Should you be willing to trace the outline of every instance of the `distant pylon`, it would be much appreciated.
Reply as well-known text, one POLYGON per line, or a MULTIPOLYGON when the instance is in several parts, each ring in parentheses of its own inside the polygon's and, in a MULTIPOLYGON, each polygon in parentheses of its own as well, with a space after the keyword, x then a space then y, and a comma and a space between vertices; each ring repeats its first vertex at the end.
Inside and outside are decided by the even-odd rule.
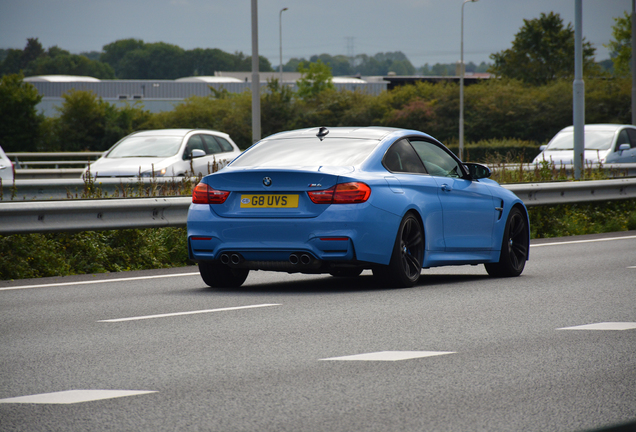
POLYGON ((354 37, 348 36, 350 37, 346 37, 347 45, 347 57, 350 59, 350 63, 353 64, 354 56, 354 37))

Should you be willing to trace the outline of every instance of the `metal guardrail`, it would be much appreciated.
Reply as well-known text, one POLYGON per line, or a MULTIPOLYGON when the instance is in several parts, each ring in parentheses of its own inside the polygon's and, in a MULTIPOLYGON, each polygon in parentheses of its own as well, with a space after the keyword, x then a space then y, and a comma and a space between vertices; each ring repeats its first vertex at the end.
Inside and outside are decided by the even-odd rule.
MULTIPOLYGON (((582 168, 585 170, 589 169, 596 170, 602 170, 605 176, 610 178, 625 177, 632 177, 636 176, 636 163, 603 164, 593 163, 588 163, 582 168)), ((519 164, 515 163, 510 164, 502 163, 500 164, 485 164, 493 171, 505 170, 510 171, 517 171, 521 170, 526 171, 533 171, 542 169, 541 165, 530 163, 519 164)), ((566 175, 573 176, 574 170, 574 165, 570 164, 560 164, 553 167, 554 170, 558 172, 564 172, 566 175)), ((552 171, 552 168, 547 168, 551 171, 552 171)))
MULTIPOLYGON (((179 226, 185 226, 191 197, 166 197, 164 198, 143 198, 51 201, 7 202, 0 203, 0 234, 6 235, 11 234, 42 232, 82 231, 179 226)), ((503 186, 516 194, 529 206, 636 198, 636 179, 552 183, 512 184, 503 186)))
POLYGON ((84 171, 84 168, 65 168, 61 169, 45 168, 39 169, 15 169, 15 176, 16 180, 25 179, 37 179, 41 180, 54 179, 79 179, 84 171))
POLYGON ((71 178, 80 178, 87 165, 102 156, 104 152, 11 152, 6 154, 13 161, 16 180, 23 179, 48 179, 71 178))
POLYGON ((67 166, 72 165, 86 167, 91 162, 102 156, 104 152, 11 152, 6 154, 13 162, 16 170, 26 169, 31 166, 53 166, 54 169, 58 169, 60 165, 67 166))
POLYGON ((191 197, 168 197, 164 198, 143 198, 91 200, 42 201, 38 202, 9 202, 0 204, 0 234, 18 234, 44 232, 68 232, 167 227, 185 226, 188 208, 191 202, 191 197))
MULTIPOLYGON (((0 203, 9 201, 58 200, 73 198, 81 198, 87 186, 84 180, 79 178, 67 179, 40 180, 28 179, 15 181, 15 196, 12 200, 13 185, 3 185, 0 203)), ((137 190, 141 188, 149 188, 153 186, 177 186, 185 180, 197 182, 198 178, 170 177, 142 178, 136 177, 134 178, 99 178, 95 180, 93 186, 99 189, 105 197, 111 197, 115 194, 125 198, 125 192, 137 190)))
POLYGON ((592 181, 536 183, 518 184, 504 184, 501 186, 514 193, 523 201, 526 206, 578 203, 636 198, 636 178, 625 178, 623 179, 602 180, 592 181))

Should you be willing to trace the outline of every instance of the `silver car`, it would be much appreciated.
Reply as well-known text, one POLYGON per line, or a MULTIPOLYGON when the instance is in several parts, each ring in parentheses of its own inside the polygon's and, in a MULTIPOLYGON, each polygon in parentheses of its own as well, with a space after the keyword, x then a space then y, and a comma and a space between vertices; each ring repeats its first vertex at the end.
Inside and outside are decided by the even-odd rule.
POLYGON ((206 175, 212 172, 215 167, 219 169, 227 164, 242 152, 227 134, 218 131, 197 129, 164 129, 142 131, 131 134, 122 139, 107 151, 84 172, 83 177, 87 175, 90 170, 91 177, 152 177, 198 175, 206 175))
MULTIPOLYGON (((584 126, 584 136, 585 146, 584 155, 585 163, 601 163, 605 164, 622 163, 636 163, 636 127, 629 125, 607 124, 592 124, 584 126)), ((534 159, 533 163, 537 164, 544 160, 550 161, 557 165, 568 165, 573 164, 574 133, 573 126, 568 126, 557 133, 546 146, 541 146, 541 153, 534 159)))
POLYGON ((12 162, 10 160, 6 155, 0 146, 0 178, 3 185, 8 185, 13 183, 14 178, 14 174, 12 162))

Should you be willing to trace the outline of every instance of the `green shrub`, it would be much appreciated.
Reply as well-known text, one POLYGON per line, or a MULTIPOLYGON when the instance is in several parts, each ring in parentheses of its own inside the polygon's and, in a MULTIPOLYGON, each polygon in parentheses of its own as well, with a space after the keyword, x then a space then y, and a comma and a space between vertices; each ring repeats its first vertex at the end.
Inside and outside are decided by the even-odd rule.
POLYGON ((185 228, 163 228, 159 229, 145 229, 117 230, 97 232, 36 234, 0 236, 0 280, 73 275, 184 266, 190 264, 187 253, 187 238, 185 228))
POLYGON ((636 229, 636 200, 626 200, 580 204, 566 204, 554 206, 535 206, 528 209, 529 213, 532 238, 546 238, 612 232, 632 230, 636 229))

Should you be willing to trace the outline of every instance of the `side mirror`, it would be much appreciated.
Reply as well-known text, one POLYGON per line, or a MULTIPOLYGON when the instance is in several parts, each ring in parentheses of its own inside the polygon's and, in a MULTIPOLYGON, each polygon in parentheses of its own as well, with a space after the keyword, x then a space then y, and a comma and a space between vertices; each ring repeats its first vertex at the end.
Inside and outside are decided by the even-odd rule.
POLYGON ((481 164, 471 163, 465 163, 464 165, 468 170, 472 180, 477 180, 490 177, 492 173, 490 169, 486 166, 481 164))
POLYGON ((622 143, 624 144, 620 144, 618 148, 618 151, 622 153, 623 151, 630 150, 631 147, 630 144, 626 143, 622 143))
POLYGON ((206 152, 200 149, 193 149, 191 153, 191 158, 193 159, 201 157, 206 156, 206 152))
POLYGON ((539 149, 540 149, 540 152, 543 152, 547 147, 547 145, 541 145, 539 149))

